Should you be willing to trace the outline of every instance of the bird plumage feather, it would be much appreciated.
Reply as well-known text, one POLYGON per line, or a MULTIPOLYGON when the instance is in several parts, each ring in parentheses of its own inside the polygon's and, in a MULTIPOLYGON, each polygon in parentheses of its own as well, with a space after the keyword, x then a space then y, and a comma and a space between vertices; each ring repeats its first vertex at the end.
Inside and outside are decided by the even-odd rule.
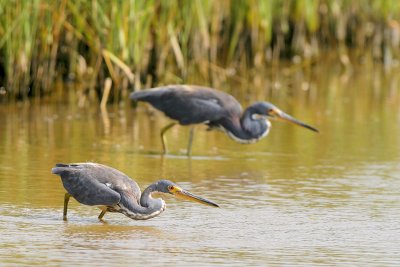
POLYGON ((103 165, 95 163, 80 163, 78 164, 58 164, 52 169, 52 173, 60 175, 64 186, 68 193, 81 203, 87 205, 99 205, 112 206, 118 204, 121 200, 121 194, 129 196, 129 200, 136 204, 139 202, 141 193, 139 187, 136 182, 123 173, 113 168, 103 165))
POLYGON ((148 102, 156 108, 162 111, 169 117, 177 121, 183 125, 218 121, 227 117, 240 117, 242 112, 242 108, 239 102, 235 98, 228 94, 211 88, 192 85, 170 85, 168 86, 155 88, 132 93, 130 97, 135 100, 148 102))

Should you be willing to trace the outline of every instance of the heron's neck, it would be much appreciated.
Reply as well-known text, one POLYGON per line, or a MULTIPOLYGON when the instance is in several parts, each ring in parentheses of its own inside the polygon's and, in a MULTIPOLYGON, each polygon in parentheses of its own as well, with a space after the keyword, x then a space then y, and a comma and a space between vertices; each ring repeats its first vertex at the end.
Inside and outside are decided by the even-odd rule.
POLYGON ((154 217, 159 215, 164 211, 166 207, 165 202, 161 199, 156 199, 152 198, 151 193, 155 192, 155 184, 152 184, 144 190, 141 196, 139 204, 134 203, 131 201, 127 201, 123 198, 121 198, 120 206, 121 208, 121 212, 127 216, 133 219, 138 220, 146 220, 154 217))
POLYGON ((221 122, 221 125, 226 133, 233 139, 238 142, 243 143, 252 143, 257 141, 267 135, 270 128, 270 122, 264 119, 258 119, 254 118, 254 111, 251 106, 246 109, 240 119, 232 119, 221 122))
POLYGON ((140 200, 140 204, 141 206, 151 210, 158 210, 164 207, 162 206, 165 205, 164 201, 161 199, 154 199, 151 194, 154 192, 157 192, 156 187, 156 183, 153 183, 144 190, 141 196, 140 200))

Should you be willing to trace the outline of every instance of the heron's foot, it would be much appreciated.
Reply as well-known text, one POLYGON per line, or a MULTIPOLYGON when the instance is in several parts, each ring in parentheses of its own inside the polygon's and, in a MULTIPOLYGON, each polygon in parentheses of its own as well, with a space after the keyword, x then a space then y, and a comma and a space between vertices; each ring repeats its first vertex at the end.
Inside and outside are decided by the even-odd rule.
POLYGON ((99 221, 104 224, 108 224, 107 221, 106 222, 103 218, 105 214, 107 211, 106 210, 102 210, 102 211, 98 217, 99 221))
POLYGON ((107 221, 103 219, 99 219, 100 222, 105 225, 108 225, 108 222, 107 221))
POLYGON ((167 149, 165 144, 165 148, 163 144, 163 150, 162 155, 165 155, 169 154, 168 149, 167 149))

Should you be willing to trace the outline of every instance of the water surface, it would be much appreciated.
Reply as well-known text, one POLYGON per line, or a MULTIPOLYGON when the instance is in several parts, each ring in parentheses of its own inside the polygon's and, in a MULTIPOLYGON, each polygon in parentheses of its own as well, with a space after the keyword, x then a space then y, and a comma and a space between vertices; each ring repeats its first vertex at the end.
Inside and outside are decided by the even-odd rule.
POLYGON ((345 73, 324 70, 309 77, 303 73, 300 78, 296 75, 280 78, 281 87, 269 90, 260 89, 248 98, 241 98, 242 104, 258 99, 268 99, 292 115, 320 129, 320 135, 295 126, 275 122, 269 136, 256 144, 248 145, 237 144, 220 132, 206 132, 203 126, 197 126, 192 158, 184 157, 188 134, 188 127, 175 127, 167 134, 172 155, 160 156, 159 130, 170 121, 162 115, 141 104, 135 112, 126 101, 124 106, 109 106, 106 114, 93 105, 81 108, 60 101, 54 104, 45 101, 4 105, 0 106, 0 259, 5 266, 19 265, 62 266, 70 265, 135 266, 185 266, 189 264, 209 266, 322 265, 366 265, 371 266, 398 265, 400 261, 400 89, 396 73, 368 69, 369 76, 364 71, 345 73), (71 201, 67 222, 62 221, 62 210, 64 190, 58 177, 49 172, 56 162, 88 162, 100 162, 117 168, 134 178, 142 188, 159 178, 168 178, 197 194, 217 202, 222 207, 218 209, 166 197, 167 210, 160 216, 148 221, 134 221, 120 214, 106 214, 104 224, 97 220, 100 210, 71 201))

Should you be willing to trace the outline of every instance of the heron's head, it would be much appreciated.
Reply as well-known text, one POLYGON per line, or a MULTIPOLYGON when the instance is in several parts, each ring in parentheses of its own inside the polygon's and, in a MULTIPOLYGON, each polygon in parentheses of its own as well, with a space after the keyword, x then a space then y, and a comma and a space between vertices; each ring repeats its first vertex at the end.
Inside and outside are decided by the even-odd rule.
POLYGON ((302 122, 299 120, 287 114, 278 108, 274 105, 268 102, 258 102, 253 105, 252 104, 253 112, 253 118, 258 118, 260 117, 266 119, 270 119, 284 121, 292 123, 316 132, 318 132, 319 131, 315 128, 302 122))
POLYGON ((168 180, 160 180, 159 182, 158 180, 156 187, 156 191, 163 193, 170 194, 171 194, 178 198, 192 201, 211 206, 218 207, 220 207, 218 205, 204 198, 195 195, 183 189, 176 184, 168 180))

